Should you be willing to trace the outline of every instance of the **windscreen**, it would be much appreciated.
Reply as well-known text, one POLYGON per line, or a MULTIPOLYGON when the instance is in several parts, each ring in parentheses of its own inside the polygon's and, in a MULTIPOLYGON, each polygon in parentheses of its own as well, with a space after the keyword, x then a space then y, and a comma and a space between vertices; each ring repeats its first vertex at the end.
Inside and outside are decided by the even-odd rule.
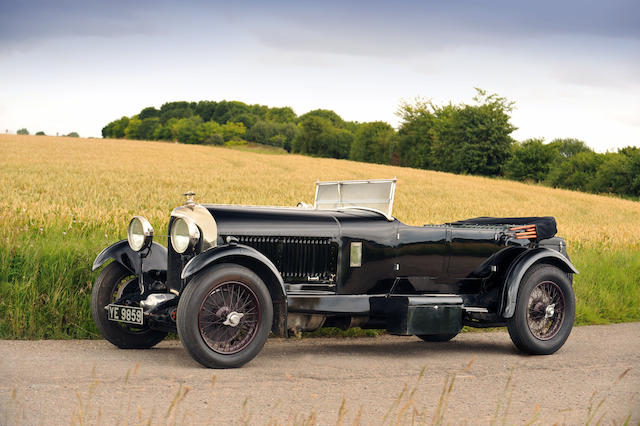
POLYGON ((389 218, 392 218, 392 211, 396 179, 379 179, 379 180, 323 182, 317 182, 315 208, 321 210, 359 207, 373 209, 379 211, 389 218))

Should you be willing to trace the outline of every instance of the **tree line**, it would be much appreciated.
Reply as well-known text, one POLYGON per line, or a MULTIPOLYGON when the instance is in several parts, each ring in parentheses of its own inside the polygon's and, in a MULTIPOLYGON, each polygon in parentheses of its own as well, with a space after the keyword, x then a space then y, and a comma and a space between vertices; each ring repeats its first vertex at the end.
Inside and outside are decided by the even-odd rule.
POLYGON ((362 123, 344 120, 332 110, 319 109, 297 116, 292 108, 251 105, 236 101, 169 102, 158 108, 148 106, 132 117, 124 116, 106 125, 102 130, 103 138, 116 138, 175 141, 189 144, 230 145, 251 142, 283 148, 289 152, 317 156, 411 167, 463 174, 506 177, 512 179, 589 192, 608 193, 629 196, 640 196, 640 148, 630 147, 603 154, 596 153, 582 141, 574 139, 556 139, 546 144, 543 139, 514 140, 510 134, 516 129, 510 122, 513 103, 500 96, 477 89, 472 103, 438 105, 430 101, 420 99, 400 104, 397 113, 401 120, 397 130, 387 123, 380 121, 362 123))

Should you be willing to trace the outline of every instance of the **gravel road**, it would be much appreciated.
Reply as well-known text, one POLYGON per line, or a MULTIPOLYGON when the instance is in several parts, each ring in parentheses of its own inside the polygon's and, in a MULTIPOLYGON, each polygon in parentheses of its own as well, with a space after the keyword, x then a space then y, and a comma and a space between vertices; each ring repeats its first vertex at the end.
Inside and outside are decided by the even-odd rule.
POLYGON ((523 423, 533 420, 542 423, 584 424, 590 417, 606 424, 621 423, 631 414, 631 425, 640 422, 640 322, 616 325, 577 327, 561 350, 553 356, 525 356, 516 352, 506 332, 464 333, 449 343, 425 343, 413 337, 384 336, 375 338, 337 339, 320 338, 297 340, 270 339, 259 356, 243 368, 231 370, 209 370, 192 361, 178 341, 167 341, 150 350, 120 350, 103 341, 0 341, 0 424, 161 424, 263 424, 267 423, 298 424, 310 420, 318 424, 352 424, 411 423, 412 419, 429 424, 436 420, 456 424, 523 423))

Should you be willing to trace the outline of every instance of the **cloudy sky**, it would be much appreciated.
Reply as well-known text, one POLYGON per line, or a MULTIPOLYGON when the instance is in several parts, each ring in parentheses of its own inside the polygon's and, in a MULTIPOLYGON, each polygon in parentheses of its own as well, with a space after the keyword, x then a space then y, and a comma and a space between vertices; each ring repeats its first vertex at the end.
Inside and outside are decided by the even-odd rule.
POLYGON ((640 146, 640 2, 623 0, 597 1, 539 1, 534 2, 494 1, 290 1, 199 2, 63 0, 0 2, 0 132, 14 132, 19 128, 55 134, 76 131, 83 136, 100 136, 101 127, 113 119, 173 100, 234 100, 278 106, 292 106, 298 115, 317 108, 331 108, 347 120, 368 121, 383 120, 397 126, 396 110, 400 101, 423 97, 439 103, 471 102, 476 86, 516 102, 512 122, 519 128, 514 135, 519 140, 532 137, 577 137, 600 152, 630 145, 640 146))

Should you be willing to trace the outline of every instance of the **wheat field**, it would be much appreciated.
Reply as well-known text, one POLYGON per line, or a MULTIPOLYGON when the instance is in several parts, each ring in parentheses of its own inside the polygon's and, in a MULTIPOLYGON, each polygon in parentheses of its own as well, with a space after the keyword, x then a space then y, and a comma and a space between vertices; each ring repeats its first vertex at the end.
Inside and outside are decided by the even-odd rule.
POLYGON ((312 204, 317 180, 397 178, 394 215, 403 222, 414 225, 448 222, 478 216, 556 216, 560 236, 565 237, 572 260, 580 272, 574 283, 577 300, 577 324, 588 324, 640 320, 640 202, 519 183, 507 180, 455 175, 430 171, 285 154, 263 154, 227 148, 156 142, 35 136, 0 135, 0 313, 0 338, 76 338, 99 337, 90 318, 89 297, 97 273, 90 272, 93 259, 103 247, 126 237, 127 223, 133 215, 145 215, 156 229, 156 240, 166 245, 166 230, 171 209, 184 202, 183 192, 195 190, 197 201, 205 203, 295 206, 300 200, 312 204))
POLYGON ((313 202, 316 180, 398 178, 393 214, 403 222, 414 225, 446 222, 478 216, 556 216, 560 235, 566 238, 570 246, 574 244, 603 247, 640 246, 640 202, 531 185, 510 181, 332 159, 320 159, 297 155, 274 155, 250 153, 226 148, 139 141, 0 135, 0 213, 4 226, 41 228, 46 229, 54 225, 100 226, 108 233, 120 233, 123 238, 127 222, 134 213, 146 215, 159 233, 166 229, 170 210, 184 201, 183 192, 195 190, 198 201, 207 203, 294 206, 298 201, 313 202))

